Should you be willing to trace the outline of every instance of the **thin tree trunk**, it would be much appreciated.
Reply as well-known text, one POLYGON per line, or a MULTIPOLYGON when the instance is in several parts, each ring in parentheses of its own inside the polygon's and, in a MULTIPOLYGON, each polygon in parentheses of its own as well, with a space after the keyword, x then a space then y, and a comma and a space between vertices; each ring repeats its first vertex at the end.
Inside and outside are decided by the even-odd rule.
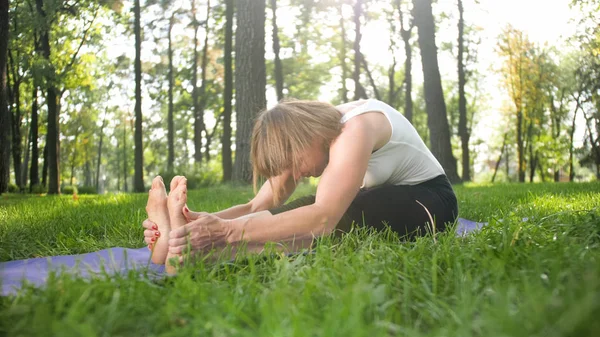
POLYGON ((91 186, 92 186, 92 173, 91 162, 89 158, 86 161, 85 165, 84 174, 84 185, 88 187, 91 186))
POLYGON ((128 177, 129 175, 127 162, 128 164, 127 157, 127 135, 126 131, 127 125, 126 116, 124 116, 123 119, 123 179, 124 191, 128 193, 128 177))
POLYGON ((96 173, 95 185, 97 194, 98 193, 100 193, 99 184, 99 180, 101 166, 102 156, 102 151, 103 141, 104 129, 106 125, 107 120, 106 119, 106 111, 105 113, 102 125, 100 129, 100 136, 98 148, 97 162, 96 173))
MULTIPOLYGON (((21 107, 20 92, 21 80, 19 77, 15 68, 17 66, 14 62, 10 50, 8 56, 13 73, 12 80, 13 87, 11 91, 12 95, 12 99, 9 98, 12 108, 8 111, 10 111, 12 143, 11 142, 12 160, 15 178, 15 185, 21 190, 23 190, 21 172, 22 160, 22 139, 21 130, 22 122, 21 107)), ((8 82, 7 87, 8 89, 8 82)))
POLYGON ((223 179, 224 183, 232 179, 232 160, 231 143, 232 131, 231 126, 232 104, 233 91, 232 68, 232 52, 233 30, 234 0, 225 0, 226 10, 225 37, 224 55, 225 79, 224 88, 223 129, 223 133, 221 141, 222 145, 222 157, 223 179))
POLYGON ((198 34, 199 24, 196 17, 196 0, 191 0, 191 8, 194 31, 194 37, 193 39, 194 43, 192 69, 192 97, 194 112, 194 159, 198 164, 202 159, 202 131, 204 128, 201 121, 199 105, 199 95, 197 83, 198 81, 198 34))
POLYGON ((571 128, 569 131, 570 140, 569 155, 569 181, 573 183, 575 175, 574 172, 574 136, 576 124, 576 119, 577 113, 580 108, 580 101, 581 93, 579 93, 577 98, 575 99, 576 103, 576 108, 575 108, 572 120, 571 128))
POLYGON ((405 28, 404 23, 403 13, 401 7, 401 1, 397 0, 396 4, 399 14, 401 25, 401 36, 403 40, 406 58, 405 63, 405 75, 404 80, 405 98, 405 102, 404 115, 407 120, 412 123, 413 115, 412 86, 412 48, 410 42, 413 26, 412 21, 409 25, 408 29, 405 28))
POLYGON ((284 98, 283 91, 283 75, 282 64, 280 58, 280 45, 278 33, 277 19, 276 10, 277 9, 276 0, 270 0, 272 12, 273 38, 273 49, 275 56, 274 64, 275 72, 275 76, 277 99, 279 102, 284 98))
POLYGON ((492 177, 491 182, 494 183, 500 164, 501 160, 506 148, 506 143, 507 135, 506 133, 504 134, 503 143, 501 148, 501 152, 495 166, 494 172, 492 177))
POLYGON ((462 181, 471 181, 470 164, 470 153, 469 146, 470 132, 467 126, 467 103, 465 91, 466 80, 466 76, 464 62, 464 28, 463 5, 462 0, 458 0, 459 17, 458 30, 458 70, 459 102, 459 120, 458 131, 461 139, 462 157, 462 181))
POLYGON ((506 171, 507 181, 509 182, 511 181, 510 176, 510 158, 510 153, 508 147, 507 147, 505 151, 506 151, 505 169, 506 171))
POLYGON ((250 145, 253 122, 258 112, 266 107, 265 85, 266 87, 265 52, 265 0, 237 0, 238 6, 235 61, 236 81, 236 108, 237 112, 236 151, 233 175, 234 180, 244 182, 251 182, 252 172, 250 164, 250 145))
MULTIPOLYGON (((208 133, 204 119, 204 112, 206 105, 207 97, 206 92, 207 82, 206 78, 208 59, 208 45, 210 10, 210 0, 207 3, 207 8, 205 26, 205 37, 204 42, 202 59, 201 66, 201 79, 202 83, 200 89, 200 100, 199 113, 202 131, 203 129, 205 134, 208 137, 208 133)), ((209 152, 209 147, 206 143, 205 152, 209 152)), ((205 158, 209 158, 208 154, 205 158)))
POLYGON ((28 179, 27 169, 29 168, 30 155, 31 131, 29 126, 25 129, 27 130, 27 134, 25 138, 26 139, 25 144, 25 157, 23 162, 21 166, 21 181, 19 185, 21 187, 19 191, 24 192, 27 185, 28 179))
POLYGON ((546 179, 543 166, 541 161, 539 152, 536 151, 535 162, 536 160, 536 165, 539 171, 540 175, 541 181, 545 183, 546 179))
POLYGON ((338 8, 340 19, 341 37, 340 60, 342 71, 341 82, 342 86, 341 93, 342 102, 347 103, 348 101, 348 90, 346 85, 346 81, 348 72, 348 67, 346 61, 347 52, 346 47, 346 33, 342 8, 340 5, 338 8))
POLYGON ((361 30, 361 26, 360 19, 362 15, 362 0, 356 0, 354 7, 355 38, 354 43, 354 67, 353 78, 355 85, 354 100, 356 100, 367 97, 364 87, 360 83, 360 73, 361 61, 360 42, 362 37, 361 30))
POLYGON ((415 17, 415 22, 419 32, 418 39, 421 52, 422 66, 423 70, 426 107, 428 118, 428 125, 430 132, 430 138, 431 150, 434 156, 438 159, 450 181, 454 183, 460 182, 456 167, 456 160, 452 153, 452 147, 450 141, 450 134, 445 103, 442 88, 437 56, 437 48, 435 42, 435 25, 432 13, 431 0, 413 0, 415 17))
POLYGON ((47 187, 48 169, 48 144, 46 140, 43 151, 43 157, 42 176, 42 186, 47 187))
POLYGON ((7 87, 6 70, 9 35, 9 0, 0 0, 0 194, 8 192, 8 187, 10 176, 10 124, 7 97, 7 87))
POLYGON ((367 64, 366 59, 362 53, 360 53, 360 58, 362 62, 362 64, 367 74, 370 83, 373 88, 375 96, 377 100, 381 100, 381 97, 378 90, 373 77, 369 69, 367 64))
POLYGON ((134 10, 135 22, 134 26, 135 40, 135 49, 136 51, 135 62, 135 132, 134 136, 135 140, 135 163, 134 186, 134 192, 144 192, 143 156, 142 121, 142 109, 141 86, 141 45, 140 0, 134 0, 134 10))
MULTIPOLYGON (((77 141, 79 134, 79 128, 78 128, 74 138, 73 145, 73 151, 71 155, 71 160, 70 181, 70 185, 73 186, 74 175, 75 165, 76 156, 77 152, 76 147, 77 141)), ((75 121, 78 123, 79 123, 79 121, 75 121)))
POLYGON ((533 182, 533 179, 535 171, 536 161, 534 157, 533 148, 533 123, 531 120, 528 125, 527 132, 527 145, 529 156, 529 166, 530 171, 529 176, 529 182, 533 182))
MULTIPOLYGON (((59 131, 59 113, 58 102, 60 98, 58 91, 54 85, 52 80, 56 77, 54 68, 51 66, 48 71, 50 72, 47 76, 48 80, 47 95, 48 120, 46 140, 46 145, 48 149, 47 157, 49 178, 48 185, 48 194, 60 194, 60 177, 59 160, 60 156, 59 131)), ((41 43, 42 53, 47 62, 51 62, 50 57, 51 54, 49 32, 49 28, 47 27, 41 31, 41 43)), ((36 0, 36 8, 42 22, 49 24, 48 19, 44 10, 43 0, 36 0)))
POLYGON ((220 114, 216 119, 215 125, 211 133, 206 135, 206 149, 205 153, 206 157, 206 163, 210 162, 211 158, 209 150, 215 135, 218 129, 218 126, 220 122, 222 116, 220 114))
MULTIPOLYGON (((174 76, 173 61, 172 36, 172 31, 174 24, 174 19, 175 13, 173 13, 170 18, 169 22, 168 35, 168 105, 168 115, 167 119, 168 123, 168 147, 167 170, 171 174, 174 170, 174 132, 173 99, 174 76)), ((96 179, 96 188, 98 188, 98 179, 96 179)))
POLYGON ((34 186, 39 185, 39 161, 38 134, 39 130, 38 123, 38 90, 36 85, 34 83, 32 93, 32 102, 31 125, 30 124, 31 132, 31 155, 30 178, 30 192, 32 192, 34 186))

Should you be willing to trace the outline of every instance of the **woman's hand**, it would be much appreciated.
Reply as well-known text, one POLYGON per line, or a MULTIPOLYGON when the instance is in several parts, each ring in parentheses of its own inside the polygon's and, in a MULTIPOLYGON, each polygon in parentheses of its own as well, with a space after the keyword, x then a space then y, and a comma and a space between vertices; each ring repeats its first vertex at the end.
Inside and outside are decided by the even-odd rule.
POLYGON ((193 220, 187 224, 177 229, 172 230, 170 234, 169 247, 169 252, 175 254, 182 254, 185 250, 190 243, 192 253, 205 251, 209 251, 213 248, 224 247, 228 243, 227 239, 231 231, 230 221, 218 217, 209 213, 196 213, 193 220))
POLYGON ((144 240, 148 246, 150 248, 156 241, 160 236, 161 234, 158 230, 158 226, 150 220, 146 219, 143 223, 142 226, 145 228, 144 233, 144 240))

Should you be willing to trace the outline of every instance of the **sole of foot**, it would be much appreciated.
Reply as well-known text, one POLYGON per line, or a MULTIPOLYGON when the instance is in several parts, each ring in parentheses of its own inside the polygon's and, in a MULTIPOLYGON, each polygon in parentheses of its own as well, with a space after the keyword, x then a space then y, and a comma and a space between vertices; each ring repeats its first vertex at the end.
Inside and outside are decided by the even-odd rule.
MULTIPOLYGON (((187 181, 185 177, 177 176, 173 178, 170 187, 170 192, 167 201, 167 207, 169 211, 169 218, 171 229, 176 229, 187 224, 187 220, 183 213, 183 208, 187 202, 187 181)), ((175 267, 180 264, 180 256, 176 254, 167 253, 166 260, 166 269, 167 273, 172 274, 176 272, 175 267)))
POLYGON ((164 264, 166 260, 168 249, 169 234, 171 229, 170 226, 170 220, 167 205, 167 195, 164 183, 161 177, 157 176, 153 180, 146 207, 146 210, 149 220, 156 224, 160 233, 160 237, 157 238, 153 246, 151 261, 156 264, 164 264))

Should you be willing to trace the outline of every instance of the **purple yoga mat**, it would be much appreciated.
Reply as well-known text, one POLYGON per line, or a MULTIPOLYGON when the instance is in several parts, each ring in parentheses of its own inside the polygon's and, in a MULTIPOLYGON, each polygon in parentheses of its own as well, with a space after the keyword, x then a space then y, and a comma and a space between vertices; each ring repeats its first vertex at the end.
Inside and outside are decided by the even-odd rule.
MULTIPOLYGON (((164 275, 164 266, 151 263, 150 258, 150 252, 146 247, 138 249, 131 249, 119 247, 115 247, 91 253, 37 258, 0 263, 0 282, 2 286, 2 296, 16 294, 22 286, 24 281, 35 286, 43 286, 46 282, 50 272, 61 273, 65 272, 85 278, 90 278, 95 275, 107 275, 124 274, 131 270, 148 271, 150 275, 159 276, 164 275)), ((479 229, 486 224, 459 218, 457 224, 456 231, 457 235, 462 236, 479 229)))

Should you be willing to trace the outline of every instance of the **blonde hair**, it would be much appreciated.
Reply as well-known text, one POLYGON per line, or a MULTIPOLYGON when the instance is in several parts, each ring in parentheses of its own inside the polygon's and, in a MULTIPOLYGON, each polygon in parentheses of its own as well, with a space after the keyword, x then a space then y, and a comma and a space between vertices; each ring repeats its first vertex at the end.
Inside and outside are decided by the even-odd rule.
MULTIPOLYGON (((341 132, 342 126, 340 122, 341 114, 332 104, 323 102, 299 100, 287 100, 281 102, 271 109, 262 111, 257 118, 252 134, 251 149, 251 159, 253 171, 253 185, 256 193, 259 176, 268 179, 281 174, 286 170, 291 169, 294 175, 298 172, 304 152, 312 145, 315 140, 323 144, 325 151, 341 132)), ((275 204, 278 204, 284 191, 282 186, 275 187, 272 183, 275 204)))

